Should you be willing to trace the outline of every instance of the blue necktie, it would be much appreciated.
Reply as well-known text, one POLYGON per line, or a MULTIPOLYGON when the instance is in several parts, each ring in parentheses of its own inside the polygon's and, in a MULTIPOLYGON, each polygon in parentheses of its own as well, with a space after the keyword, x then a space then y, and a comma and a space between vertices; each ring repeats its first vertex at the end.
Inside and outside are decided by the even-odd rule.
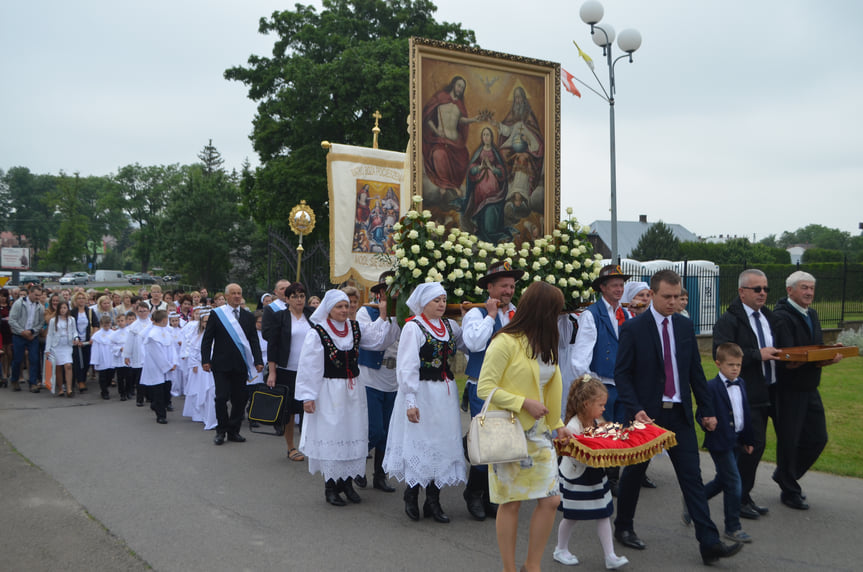
MULTIPOLYGON (((763 328, 760 319, 761 314, 757 310, 752 314, 756 327, 760 348, 766 347, 766 345, 763 328)), ((762 367, 765 380, 768 384, 771 383, 770 366, 768 362, 762 361, 762 367)))
POLYGON ((814 330, 812 321, 807 309, 803 315, 806 323, 809 329, 811 336, 814 332, 814 330))

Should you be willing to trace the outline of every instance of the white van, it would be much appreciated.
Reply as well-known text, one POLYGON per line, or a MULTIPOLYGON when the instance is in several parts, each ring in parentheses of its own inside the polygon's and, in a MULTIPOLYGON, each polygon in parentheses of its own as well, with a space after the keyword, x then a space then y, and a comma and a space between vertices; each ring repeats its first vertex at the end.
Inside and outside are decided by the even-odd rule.
POLYGON ((94 279, 96 282, 119 281, 124 281, 124 275, 122 271, 116 270, 96 270, 94 279))

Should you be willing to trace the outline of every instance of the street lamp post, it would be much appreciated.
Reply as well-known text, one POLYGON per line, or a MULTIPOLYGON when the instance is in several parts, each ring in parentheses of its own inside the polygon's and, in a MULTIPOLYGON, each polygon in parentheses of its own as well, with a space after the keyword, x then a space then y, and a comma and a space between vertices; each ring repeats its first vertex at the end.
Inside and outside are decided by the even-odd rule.
POLYGON ((594 75, 605 93, 605 98, 609 104, 610 132, 611 233, 611 259, 613 263, 619 262, 617 207, 615 127, 614 95, 616 91, 614 69, 615 63, 624 58, 628 58, 630 63, 633 61, 632 54, 640 47, 642 39, 640 33, 634 29, 624 29, 618 37, 618 48, 626 54, 614 58, 612 54, 612 44, 615 38, 615 32, 613 27, 607 23, 599 25, 604 13, 604 9, 601 3, 595 0, 588 0, 581 5, 580 16, 583 21, 591 27, 591 33, 594 43, 603 48, 603 54, 606 58, 609 74, 609 88, 607 92, 594 71, 594 75))

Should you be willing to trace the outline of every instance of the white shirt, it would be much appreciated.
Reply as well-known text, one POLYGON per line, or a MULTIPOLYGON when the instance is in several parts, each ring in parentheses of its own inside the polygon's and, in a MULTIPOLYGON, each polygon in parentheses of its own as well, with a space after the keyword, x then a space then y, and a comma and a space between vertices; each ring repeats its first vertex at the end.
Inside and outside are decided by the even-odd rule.
MULTIPOLYGON (((377 390, 385 392, 396 392, 398 388, 396 369, 383 366, 378 369, 370 368, 361 364, 359 367, 364 385, 377 390)), ((385 360, 397 358, 399 340, 401 331, 394 318, 388 318, 391 322, 391 327, 395 334, 395 341, 384 350, 383 359, 385 360)), ((356 319, 362 326, 371 323, 371 318, 366 307, 363 307, 358 310, 356 319)))
MULTIPOLYGON (((461 332, 462 330, 462 340, 467 351, 472 353, 477 352, 481 352, 485 350, 494 332, 495 320, 495 314, 487 314, 484 318, 479 308, 471 308, 462 319, 461 332)), ((502 328, 510 322, 509 311, 515 311, 516 307, 511 303, 505 307, 499 307, 497 314, 500 318, 502 328)), ((468 378, 468 383, 476 383, 476 381, 468 378)))
MULTIPOLYGON (((758 311, 758 319, 761 323, 764 337, 764 347, 774 347, 774 340, 771 328, 763 312, 758 311)), ((756 310, 743 303, 743 306, 749 319, 749 324, 760 346, 760 341, 754 315, 756 310)), ((767 363, 770 378, 766 380, 768 384, 772 384, 776 382, 775 363, 770 359, 767 363)))
POLYGON ((286 309, 291 315, 291 339, 290 352, 285 369, 292 371, 297 371, 298 369, 303 345, 306 335, 311 328, 311 324, 303 313, 298 319, 293 313, 286 309))
POLYGON ((670 345, 670 354, 672 359, 675 393, 672 398, 666 397, 663 393, 663 401, 670 401, 674 403, 681 403, 681 397, 678 366, 676 356, 676 349, 674 333, 672 316, 664 316, 657 312, 652 303, 649 309, 655 321, 658 331, 659 337, 664 355, 665 350, 662 332, 663 332, 663 320, 668 319, 667 328, 670 345))
MULTIPOLYGON (((732 406, 732 410, 734 421, 735 432, 739 433, 744 430, 744 417, 743 398, 741 388, 737 385, 727 386, 728 378, 720 372, 719 376, 725 386, 727 392, 732 406)), ((737 381, 741 384, 743 381, 738 378, 737 381)))
MULTIPOLYGON (((571 366, 576 378, 588 373, 609 385, 615 385, 613 378, 600 376, 590 370, 590 365, 593 359, 594 349, 597 337, 597 328, 592 312, 584 310, 578 318, 579 325, 575 345, 572 351, 571 366)), ((616 315, 617 308, 611 306, 605 298, 599 298, 604 304, 616 336, 619 338, 619 328, 616 315)))

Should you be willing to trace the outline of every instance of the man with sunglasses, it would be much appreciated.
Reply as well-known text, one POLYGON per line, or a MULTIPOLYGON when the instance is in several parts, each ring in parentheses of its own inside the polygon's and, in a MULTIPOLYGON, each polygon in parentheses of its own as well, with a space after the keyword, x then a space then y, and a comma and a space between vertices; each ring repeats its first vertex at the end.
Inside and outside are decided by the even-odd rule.
POLYGON ((727 342, 737 343, 744 352, 740 377, 745 381, 750 407, 751 424, 755 441, 753 453, 747 454, 741 451, 738 457, 738 466, 742 487, 740 518, 755 519, 767 514, 768 509, 755 503, 750 494, 755 482, 756 471, 765 448, 767 424, 768 417, 772 417, 776 428, 775 404, 776 400, 776 361, 780 355, 774 344, 777 321, 772 312, 765 307, 769 290, 767 277, 762 270, 748 269, 740 273, 738 280, 738 298, 731 303, 728 309, 718 320, 713 331, 713 353, 715 358, 717 346, 727 342))

